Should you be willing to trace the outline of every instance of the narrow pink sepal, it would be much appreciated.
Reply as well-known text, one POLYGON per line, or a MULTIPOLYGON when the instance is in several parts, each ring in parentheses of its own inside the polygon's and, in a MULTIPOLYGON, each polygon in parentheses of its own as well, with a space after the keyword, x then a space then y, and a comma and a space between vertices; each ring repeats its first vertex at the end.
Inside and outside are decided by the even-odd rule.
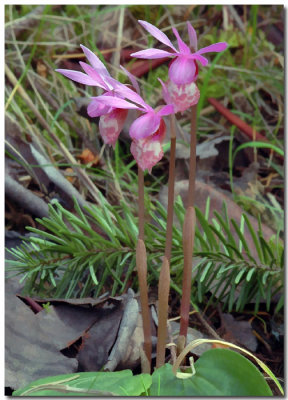
POLYGON ((113 109, 109 114, 101 115, 99 123, 99 130, 102 138, 105 144, 108 144, 114 147, 120 133, 123 128, 129 110, 123 109, 113 109))
POLYGON ((197 51, 198 47, 198 43, 196 31, 195 30, 189 21, 187 21, 187 25, 188 33, 189 37, 190 45, 193 49, 193 51, 197 51))
POLYGON ((105 76, 110 76, 110 75, 105 66, 102 62, 93 52, 83 45, 80 45, 86 57, 90 63, 92 67, 98 70, 99 72, 100 73, 105 76))
POLYGON ((197 104, 199 100, 200 96, 200 92, 198 88, 194 82, 183 85, 177 85, 170 80, 167 84, 167 89, 169 93, 169 97, 170 101, 174 104, 175 112, 182 112, 186 110, 192 106, 197 104))
POLYGON ((201 54, 209 52, 220 52, 225 50, 228 46, 229 45, 225 42, 218 42, 205 47, 197 51, 196 54, 201 54))
POLYGON ((162 50, 158 49, 150 48, 151 49, 142 50, 131 54, 130 56, 132 57, 144 59, 157 59, 161 58, 174 56, 174 54, 167 51, 162 50))
MULTIPOLYGON (((152 111, 153 109, 146 103, 145 102, 141 96, 133 90, 127 86, 113 79, 113 85, 114 91, 117 95, 117 96, 121 98, 125 98, 140 105, 147 111, 152 111)), ((108 80, 110 83, 112 78, 108 80)))
POLYGON ((176 52, 177 51, 173 45, 168 37, 161 31, 158 28, 151 24, 147 22, 142 20, 138 20, 139 23, 153 36, 158 40, 164 44, 171 48, 176 52))
POLYGON ((109 89, 106 84, 103 80, 100 75, 96 70, 86 63, 80 61, 79 63, 83 69, 86 73, 88 75, 96 82, 98 82, 98 86, 105 90, 109 90, 109 89))
POLYGON ((209 62, 208 59, 201 55, 197 53, 195 53, 190 55, 189 54, 188 58, 191 59, 197 60, 201 62, 200 63, 204 66, 207 66, 209 62))
POLYGON ((114 108, 129 109, 139 109, 140 107, 125 100, 118 97, 112 96, 101 95, 101 96, 96 97, 97 101, 101 102, 104 104, 114 108))
POLYGON ((173 32, 175 36, 177 39, 179 50, 181 54, 190 54, 191 52, 189 48, 184 42, 181 38, 176 28, 172 27, 173 32))
POLYGON ((153 135, 158 129, 160 124, 161 118, 154 112, 149 112, 142 115, 133 122, 130 127, 129 133, 131 138, 137 140, 145 138, 153 135))
POLYGON ((164 106, 157 112, 158 117, 159 116, 166 116, 174 113, 174 106, 172 104, 169 104, 164 106))
POLYGON ((87 75, 79 71, 75 71, 64 69, 56 69, 56 72, 58 72, 70 79, 79 83, 80 83, 91 86, 98 86, 98 82, 97 82, 93 79, 87 75))
POLYGON ((196 69, 195 60, 184 57, 178 56, 171 64, 168 73, 169 77, 175 84, 179 85, 191 83, 195 78, 196 76, 196 69))
POLYGON ((122 66, 120 64, 120 67, 122 70, 126 75, 129 79, 132 84, 132 85, 135 89, 138 95, 140 95, 140 88, 135 76, 122 66))
POLYGON ((160 82, 162 86, 162 92, 163 98, 167 105, 168 104, 172 104, 173 102, 171 98, 168 90, 166 85, 164 83, 159 77, 158 79, 160 82))

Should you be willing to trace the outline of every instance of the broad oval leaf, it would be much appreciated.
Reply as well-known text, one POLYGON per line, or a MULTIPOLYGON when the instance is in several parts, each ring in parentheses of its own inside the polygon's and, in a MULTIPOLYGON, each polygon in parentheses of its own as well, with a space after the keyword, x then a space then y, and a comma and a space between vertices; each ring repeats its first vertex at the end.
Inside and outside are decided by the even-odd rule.
POLYGON ((195 364, 196 373, 192 377, 185 379, 179 379, 173 374, 171 365, 167 364, 155 371, 152 376, 152 384, 148 394, 151 396, 227 396, 272 396, 272 392, 263 376, 254 364, 238 353, 234 351, 226 349, 213 349, 205 352, 195 364))
POLYGON ((133 375, 131 370, 122 370, 124 371, 110 372, 86 372, 49 377, 32 382, 24 388, 13 392, 13 396, 97 396, 138 396, 144 393, 146 393, 151 384, 152 380, 151 376, 149 374, 133 375))

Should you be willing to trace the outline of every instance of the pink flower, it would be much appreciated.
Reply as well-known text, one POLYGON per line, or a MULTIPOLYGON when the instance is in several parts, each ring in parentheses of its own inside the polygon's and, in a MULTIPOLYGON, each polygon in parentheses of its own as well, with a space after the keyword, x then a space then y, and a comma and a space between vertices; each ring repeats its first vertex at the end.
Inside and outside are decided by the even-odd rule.
POLYGON ((85 73, 62 69, 56 70, 65 76, 77 82, 102 88, 105 94, 92 98, 91 102, 88 106, 87 111, 90 117, 100 117, 99 126, 99 130, 104 142, 105 143, 114 146, 124 125, 129 109, 133 109, 138 110, 142 114, 131 124, 129 132, 132 139, 131 151, 138 164, 143 170, 147 169, 151 172, 152 167, 163 157, 163 150, 161 144, 165 135, 166 127, 162 117, 169 114, 174 113, 174 107, 170 104, 162 107, 156 111, 144 101, 140 95, 140 90, 135 77, 122 67, 121 67, 130 80, 135 91, 112 78, 104 65, 95 54, 84 46, 81 46, 85 54, 91 65, 81 62, 79 62, 85 73))
POLYGON ((161 42, 171 48, 173 52, 171 52, 153 48, 139 51, 130 55, 137 58, 150 59, 169 57, 173 57, 174 59, 170 65, 168 74, 171 81, 177 85, 189 84, 197 79, 197 68, 196 59, 204 66, 208 65, 208 60, 201 55, 208 52, 219 52, 225 50, 228 45, 226 42, 221 42, 210 45, 199 50, 197 50, 197 36, 195 31, 191 24, 187 22, 188 31, 191 48, 197 52, 192 53, 189 46, 186 45, 182 40, 176 28, 172 27, 173 32, 177 40, 179 51, 175 48, 167 36, 157 28, 150 23, 140 20, 139 23, 153 36, 161 42))
MULTIPOLYGON (((80 64, 85 73, 77 71, 73 71, 64 69, 57 69, 56 71, 77 82, 91 86, 96 86, 101 88, 105 91, 104 95, 113 96, 121 98, 125 98, 125 85, 122 85, 111 77, 105 66, 95 54, 83 45, 81 47, 91 65, 81 61, 80 64)), ((97 97, 92 97, 91 103, 88 105, 87 112, 90 117, 100 117, 99 124, 99 130, 105 144, 108 144, 114 146, 123 127, 128 113, 128 109, 118 109, 110 105, 112 104, 105 104, 98 102, 97 97)), ((139 91, 139 87, 135 77, 123 68, 122 68, 129 78, 138 93, 139 91)))
POLYGON ((127 87, 125 93, 125 98, 129 100, 129 101, 122 99, 103 95, 97 97, 97 101, 105 105, 111 104, 116 107, 125 109, 130 108, 138 109, 142 114, 131 125, 129 131, 130 136, 132 139, 131 152, 140 168, 144 170, 148 169, 150 173, 152 168, 163 156, 162 142, 165 136, 166 128, 165 123, 162 117, 174 113, 174 107, 170 104, 163 106, 157 111, 150 106, 137 94, 127 87))

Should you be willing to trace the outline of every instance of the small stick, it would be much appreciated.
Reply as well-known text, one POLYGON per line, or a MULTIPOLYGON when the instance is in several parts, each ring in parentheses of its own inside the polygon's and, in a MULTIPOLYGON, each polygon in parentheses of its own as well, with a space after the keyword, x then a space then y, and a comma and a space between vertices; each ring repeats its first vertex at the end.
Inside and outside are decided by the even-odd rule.
POLYGON ((151 319, 148 300, 147 271, 147 260, 146 249, 144 241, 144 210, 145 212, 144 203, 144 174, 140 167, 138 167, 138 197, 139 233, 137 245, 136 250, 136 263, 138 275, 141 309, 143 323, 144 341, 144 351, 150 366, 151 364, 152 343, 151 332, 151 324, 150 319, 151 319))
POLYGON ((191 126, 190 149, 189 172, 188 202, 183 227, 183 244, 184 264, 183 273, 182 294, 180 316, 181 314, 180 327, 180 333, 178 341, 179 344, 185 345, 189 321, 190 299, 191 290, 192 270, 192 261, 194 242, 196 218, 194 206, 195 198, 196 161, 196 136, 197 120, 196 122, 197 114, 197 104, 191 107, 191 126))
POLYGON ((175 115, 170 116, 171 138, 170 155, 169 171, 168 194, 167 219, 166 232, 165 254, 164 256, 159 278, 158 297, 159 301, 158 310, 158 328, 157 349, 156 368, 158 368, 164 364, 165 360, 165 351, 167 331, 168 306, 170 282, 170 263, 172 243, 172 237, 174 205, 174 192, 175 170, 176 139, 175 124, 175 115))

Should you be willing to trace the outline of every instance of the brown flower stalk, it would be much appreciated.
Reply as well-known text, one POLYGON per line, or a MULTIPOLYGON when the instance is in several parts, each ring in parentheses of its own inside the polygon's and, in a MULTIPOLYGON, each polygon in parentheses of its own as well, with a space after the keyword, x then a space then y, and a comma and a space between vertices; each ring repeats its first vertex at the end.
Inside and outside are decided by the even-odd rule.
MULTIPOLYGON (((139 233, 137 245, 136 250, 136 262, 140 294, 140 298, 142 318, 143 322, 144 342, 144 351, 150 367, 151 363, 151 354, 152 350, 150 313, 148 301, 147 271, 147 262, 146 249, 144 241, 144 174, 140 167, 138 167, 138 197, 139 233)), ((149 373, 151 371, 144 371, 149 373)))
POLYGON ((190 150, 189 173, 188 201, 183 228, 183 244, 184 264, 183 273, 182 294, 180 316, 181 316, 180 323, 180 333, 178 343, 181 347, 185 345, 189 322, 190 299, 191 291, 192 269, 192 261, 194 242, 196 218, 194 205, 195 197, 196 160, 196 149, 197 105, 191 107, 191 127, 190 150))
POLYGON ((166 228, 166 237, 165 252, 159 278, 158 295, 159 302, 158 307, 158 327, 157 350, 156 367, 158 368, 164 364, 165 360, 165 351, 167 332, 168 305, 170 282, 170 262, 172 243, 173 214, 174 210, 174 192, 175 170, 176 137, 175 126, 175 115, 170 115, 170 122, 171 141, 170 152, 169 174, 168 191, 167 223, 166 228))

